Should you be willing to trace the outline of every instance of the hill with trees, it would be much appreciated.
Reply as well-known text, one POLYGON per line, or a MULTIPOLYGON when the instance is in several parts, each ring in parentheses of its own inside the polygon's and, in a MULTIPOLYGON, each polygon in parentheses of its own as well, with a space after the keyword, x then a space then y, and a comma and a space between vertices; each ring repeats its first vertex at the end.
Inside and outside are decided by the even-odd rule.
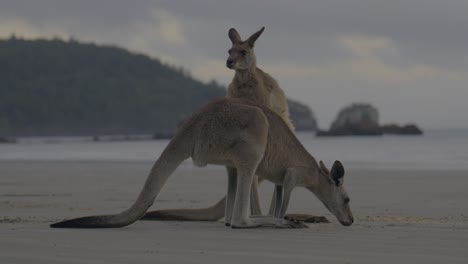
MULTIPOLYGON (((214 98, 225 96, 225 88, 215 82, 205 83, 195 79, 184 69, 166 65, 157 59, 141 54, 132 53, 124 49, 112 46, 102 46, 90 43, 81 43, 74 40, 65 41, 58 39, 48 40, 44 39, 25 40, 13 37, 0 41, 0 136, 43 136, 68 135, 137 134, 172 133, 183 119, 214 98)), ((291 101, 291 116, 298 129, 313 130, 317 127, 312 111, 305 105, 291 101)))

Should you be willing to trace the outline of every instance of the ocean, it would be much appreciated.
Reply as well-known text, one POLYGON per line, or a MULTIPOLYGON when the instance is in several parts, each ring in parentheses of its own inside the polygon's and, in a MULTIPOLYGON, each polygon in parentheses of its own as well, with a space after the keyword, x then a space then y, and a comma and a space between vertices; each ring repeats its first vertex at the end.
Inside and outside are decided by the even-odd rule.
MULTIPOLYGON (((424 136, 393 136, 371 137, 322 137, 318 138, 312 133, 302 132, 298 133, 298 137, 310 153, 318 160, 322 160, 327 164, 331 165, 334 160, 340 160, 348 168, 373 169, 434 170, 443 169, 464 170, 468 169, 468 129, 447 129, 445 130, 427 130, 424 136)), ((123 141, 93 142, 92 137, 58 137, 36 138, 19 138, 18 144, 0 144, 0 161, 28 160, 35 161, 147 161, 155 161, 170 140, 150 140, 143 137, 136 141, 123 141)), ((192 166, 188 160, 185 165, 192 166)))

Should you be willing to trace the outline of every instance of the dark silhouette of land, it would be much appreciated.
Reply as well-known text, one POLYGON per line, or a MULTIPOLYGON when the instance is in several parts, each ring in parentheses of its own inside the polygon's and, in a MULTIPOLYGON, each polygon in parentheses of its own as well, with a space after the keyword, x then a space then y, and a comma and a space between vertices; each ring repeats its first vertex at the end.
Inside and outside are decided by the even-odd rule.
MULTIPOLYGON (((193 78, 187 70, 166 65, 157 59, 141 54, 133 53, 121 48, 110 46, 102 46, 90 43, 81 43, 74 40, 65 41, 58 39, 48 40, 44 39, 25 40, 13 37, 0 41, 0 136, 14 137, 19 136, 88 135, 119 134, 156 134, 171 135, 183 119, 212 99, 225 96, 225 88, 214 81, 205 83, 193 78)), ((307 106, 290 101, 292 119, 298 130, 316 130, 316 122, 311 111, 307 106)))

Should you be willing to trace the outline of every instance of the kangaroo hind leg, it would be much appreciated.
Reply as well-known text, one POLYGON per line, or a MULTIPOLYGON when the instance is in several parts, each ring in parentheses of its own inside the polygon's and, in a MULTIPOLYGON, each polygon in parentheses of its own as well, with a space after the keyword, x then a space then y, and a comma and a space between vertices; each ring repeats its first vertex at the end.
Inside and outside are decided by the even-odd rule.
POLYGON ((225 211, 225 224, 226 226, 230 226, 231 224, 233 208, 234 208, 235 198, 237 186, 237 173, 235 168, 233 168, 227 167, 228 175, 228 183, 226 200, 225 211))
POLYGON ((252 182, 251 193, 250 208, 252 217, 253 216, 261 216, 262 214, 260 203, 259 195, 258 190, 259 180, 257 176, 255 176, 252 182))

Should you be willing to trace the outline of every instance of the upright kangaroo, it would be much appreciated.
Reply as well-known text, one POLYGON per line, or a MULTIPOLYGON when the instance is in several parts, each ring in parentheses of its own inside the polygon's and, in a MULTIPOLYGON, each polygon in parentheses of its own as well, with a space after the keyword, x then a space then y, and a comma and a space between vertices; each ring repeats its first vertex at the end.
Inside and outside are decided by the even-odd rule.
MULTIPOLYGON (((254 44, 264 30, 264 26, 261 29, 250 36, 247 40, 243 41, 236 29, 232 28, 229 30, 228 35, 232 43, 232 47, 228 50, 229 56, 226 62, 227 67, 236 71, 233 79, 228 88, 227 95, 228 98, 240 98, 247 99, 257 104, 268 108, 280 115, 289 128, 294 132, 294 127, 290 119, 286 96, 275 79, 256 66, 256 58, 254 50, 254 44)), ((220 219, 224 216, 225 206, 225 197, 213 206, 207 208, 193 209, 173 209, 153 211, 146 214, 143 219, 146 220, 182 220, 215 221, 220 219)), ((256 215, 262 215, 260 205, 257 188, 257 183, 262 181, 261 177, 253 182, 252 191, 252 195, 251 212, 256 215)), ((274 213, 274 203, 277 189, 276 187, 270 210, 270 214, 274 213)))
POLYGON ((135 203, 128 209, 118 214, 82 217, 53 224, 50 227, 63 228, 106 228, 126 226, 141 218, 154 201, 168 178, 182 161, 191 157, 195 165, 202 166, 209 164, 227 165, 229 172, 225 217, 226 224, 234 228, 267 227, 301 227, 304 225, 284 219, 272 217, 249 217, 249 204, 252 182, 255 175, 269 180, 280 186, 288 177, 294 185, 305 187, 314 193, 330 212, 336 216, 340 223, 347 226, 353 224, 353 218, 349 205, 349 198, 343 186, 344 170, 340 162, 336 161, 330 172, 324 167, 323 163, 317 164, 316 160, 310 155, 280 117, 269 109, 240 99, 222 99, 207 105, 199 112, 190 117, 177 132, 154 165, 135 203))
POLYGON ((250 100, 259 105, 267 107, 281 116, 291 130, 294 131, 294 127, 290 119, 286 96, 274 78, 257 67, 254 46, 255 42, 264 30, 264 27, 249 37, 246 41, 242 41, 238 32, 233 28, 230 29, 228 34, 233 46, 228 50, 229 56, 226 62, 227 67, 236 71, 233 79, 228 88, 227 95, 228 98, 242 98, 250 100))

